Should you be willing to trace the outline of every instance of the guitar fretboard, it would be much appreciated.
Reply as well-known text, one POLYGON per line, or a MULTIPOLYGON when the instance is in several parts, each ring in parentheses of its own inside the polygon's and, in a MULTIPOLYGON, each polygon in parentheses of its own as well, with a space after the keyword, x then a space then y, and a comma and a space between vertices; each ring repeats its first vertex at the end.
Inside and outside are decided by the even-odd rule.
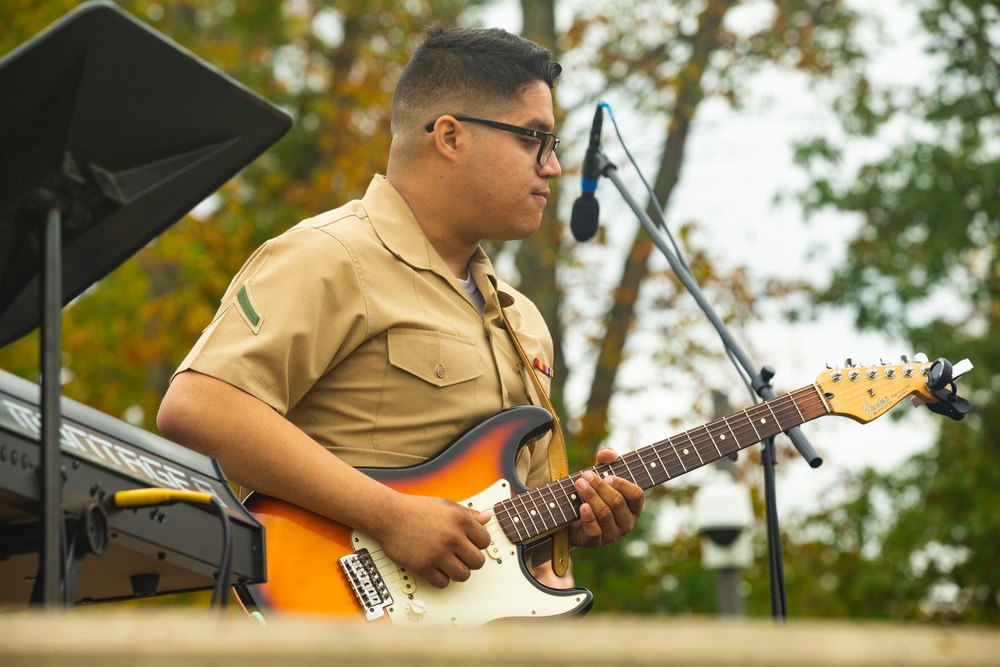
MULTIPOLYGON (((612 463, 588 468, 600 477, 616 476, 632 482, 644 489, 648 489, 830 412, 830 408, 817 385, 810 385, 751 407, 743 411, 681 433, 664 440, 622 455, 612 463)), ((581 501, 573 484, 586 471, 581 471, 497 503, 494 510, 502 529, 512 543, 521 544, 532 541, 578 518, 581 501)))

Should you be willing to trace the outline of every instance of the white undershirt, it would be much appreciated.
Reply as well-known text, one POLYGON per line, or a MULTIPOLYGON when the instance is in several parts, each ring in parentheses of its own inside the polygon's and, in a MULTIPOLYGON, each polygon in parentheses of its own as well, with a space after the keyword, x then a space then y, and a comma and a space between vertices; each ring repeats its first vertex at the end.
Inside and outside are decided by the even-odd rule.
POLYGON ((467 279, 463 279, 459 278, 458 280, 477 308, 481 315, 483 314, 485 305, 485 300, 474 280, 470 271, 469 270, 467 279))

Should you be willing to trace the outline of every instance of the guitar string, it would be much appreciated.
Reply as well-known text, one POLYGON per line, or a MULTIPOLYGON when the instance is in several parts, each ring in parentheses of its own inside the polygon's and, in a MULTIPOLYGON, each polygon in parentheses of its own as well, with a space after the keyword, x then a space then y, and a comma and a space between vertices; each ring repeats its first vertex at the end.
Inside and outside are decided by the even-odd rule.
MULTIPOLYGON (((414 589, 420 583, 425 582, 426 578, 402 569, 385 553, 384 549, 380 548, 374 551, 370 551, 369 554, 387 589, 391 593, 398 593, 403 596, 409 595, 404 591, 405 585, 402 581, 401 572, 405 572, 413 577, 414 589), (392 575, 396 582, 394 587, 387 574, 392 575)), ((508 540, 498 521, 491 520, 487 525, 488 531, 494 543, 497 543, 497 538, 502 535, 504 542, 508 540)), ((487 562, 491 557, 486 553, 487 562)), ((518 554, 511 554, 507 554, 514 557, 518 554)))
MULTIPOLYGON (((828 380, 801 388, 701 426, 622 455, 615 462, 586 469, 605 476, 610 473, 633 481, 638 477, 632 470, 631 463, 639 462, 639 468, 654 486, 689 471, 677 449, 676 439, 683 437, 688 438, 699 462, 691 470, 726 456, 719 445, 719 439, 725 440, 725 433, 713 438, 712 428, 727 429, 737 442, 736 452, 792 427, 784 424, 791 420, 796 426, 832 412, 823 397, 822 386, 828 380), (754 423, 754 419, 762 419, 761 424, 766 426, 766 417, 758 417, 766 407, 779 431, 773 434, 767 429, 763 438, 754 423), (654 456, 666 478, 656 481, 661 476, 650 471, 651 466, 642 460, 644 456, 654 456), (715 451, 706 460, 701 451, 709 442, 715 451), (665 463, 662 454, 674 454, 677 464, 665 463), (614 472, 615 467, 628 473, 624 476, 614 472)), ((516 502, 524 508, 529 500, 532 504, 531 520, 533 529, 537 531, 533 517, 538 515, 539 503, 546 504, 539 496, 547 492, 551 494, 564 522, 568 522, 561 500, 568 502, 574 521, 579 512, 572 501, 578 499, 564 488, 566 483, 571 483, 585 471, 574 474, 499 502, 494 506, 494 519, 487 526, 494 544, 500 535, 507 542, 509 537, 501 522, 501 512, 510 520, 519 540, 531 539, 522 537, 512 518, 520 513, 513 513, 511 506, 516 502), (567 498, 560 499, 555 492, 557 485, 567 498)), ((381 575, 386 560, 391 564, 390 573, 396 576, 396 592, 402 593, 405 584, 401 583, 401 569, 380 549, 371 554, 381 575)), ((841 399, 856 399, 870 393, 870 386, 863 383, 837 387, 836 395, 841 399)), ((560 526, 549 504, 546 508, 554 524, 548 530, 560 526)), ((427 580, 414 574, 414 584, 427 580)))
MULTIPOLYGON (((743 412, 728 416, 660 442, 625 454, 615 463, 610 464, 611 473, 638 481, 644 489, 677 476, 682 473, 737 451, 790 428, 832 412, 824 397, 821 385, 830 381, 822 381, 793 391, 752 407, 743 412), (698 460, 696 465, 688 451, 678 452, 676 439, 682 436, 689 440, 698 460), (724 454, 718 441, 725 440, 725 430, 737 440, 738 446, 724 454), (639 476, 631 470, 631 464, 637 461, 641 464, 640 470, 649 479, 650 485, 643 485, 639 476), (662 470, 658 475, 642 458, 656 456, 662 470), (675 460, 664 468, 662 454, 673 453, 675 460), (755 424, 755 420, 771 429, 765 429, 763 437, 755 424), (766 411, 770 416, 774 424, 770 426, 761 414, 766 411), (628 475, 614 472, 617 464, 623 466, 628 475), (670 445, 670 450, 663 451, 663 445, 670 445), (702 452, 707 449, 708 459, 702 452), (688 462, 683 458, 688 455, 688 462)), ((870 385, 863 383, 837 387, 840 399, 853 399, 868 393, 870 385)), ((529 503, 537 509, 539 501, 528 492, 519 496, 523 508, 529 503)), ((567 504, 572 512, 575 502, 559 502, 559 508, 564 517, 567 504)), ((554 483, 544 488, 549 492, 555 494, 554 483)))
MULTIPOLYGON (((689 468, 701 467, 707 462, 702 454, 701 450, 706 442, 711 442, 713 446, 708 451, 710 457, 709 461, 719 458, 711 453, 712 448, 717 455, 722 453, 717 442, 710 429, 706 427, 702 429, 706 435, 698 434, 696 440, 691 431, 681 435, 687 437, 695 451, 696 461, 690 456, 690 452, 685 448, 682 453, 677 451, 676 437, 656 444, 671 444, 671 449, 668 453, 673 453, 676 461, 685 472, 689 468), (689 464, 685 464, 684 455, 689 455, 689 464)), ((638 462, 641 466, 641 470, 651 483, 643 486, 647 488, 657 481, 656 477, 641 458, 651 453, 662 461, 660 454, 655 445, 624 454, 618 461, 603 467, 603 475, 616 474, 627 479, 631 478, 641 482, 631 468, 633 463, 638 462), (626 474, 621 474, 622 467, 626 474)), ((527 517, 534 525, 534 518, 537 510, 543 502, 538 496, 547 492, 555 497, 555 483, 542 487, 534 493, 530 491, 520 495, 505 504, 520 504, 522 510, 527 508, 527 517)), ((794 421, 800 424, 802 419, 800 410, 794 402, 794 398, 784 396, 774 400, 785 399, 779 411, 794 412, 797 417, 794 421)), ((728 422, 728 418, 724 418, 712 424, 718 428, 723 427, 738 438, 733 428, 728 422)), ((782 415, 774 415, 774 419, 782 427, 782 415)), ((667 470, 668 478, 676 476, 677 470, 672 476, 667 470)), ((555 527, 555 522, 542 528, 555 527)), ((560 507, 562 513, 565 519, 565 511, 560 507)), ((572 511, 575 519, 576 512, 573 508, 572 511)), ((746 420, 742 415, 738 415, 737 420, 741 417, 746 420)), ((744 426, 741 431, 748 432, 744 426)), ((755 436, 758 433, 754 427, 755 436)), ((773 412, 768 405, 769 410, 773 412)))

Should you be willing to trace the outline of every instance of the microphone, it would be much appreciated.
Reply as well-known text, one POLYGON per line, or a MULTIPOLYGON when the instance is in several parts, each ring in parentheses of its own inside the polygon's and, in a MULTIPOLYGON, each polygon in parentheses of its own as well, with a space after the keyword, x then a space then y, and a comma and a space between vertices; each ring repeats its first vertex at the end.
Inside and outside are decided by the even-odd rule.
POLYGON ((593 239, 598 229, 599 203, 594 194, 597 187, 598 179, 601 175, 598 169, 597 155, 600 150, 600 146, 603 117, 603 109, 600 102, 596 109, 591 131, 589 144, 582 167, 582 194, 574 203, 571 214, 570 223, 571 232, 576 241, 583 242, 593 239))

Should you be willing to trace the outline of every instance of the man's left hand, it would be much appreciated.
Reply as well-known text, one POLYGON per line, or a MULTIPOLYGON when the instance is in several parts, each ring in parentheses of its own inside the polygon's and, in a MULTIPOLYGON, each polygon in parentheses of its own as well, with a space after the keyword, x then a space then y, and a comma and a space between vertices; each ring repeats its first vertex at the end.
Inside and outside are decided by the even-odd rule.
MULTIPOLYGON (((588 470, 576 481, 575 487, 584 503, 580 509, 580 519, 569 526, 570 545, 592 547, 608 544, 631 531, 643 508, 645 499, 644 491, 635 484, 614 476, 601 477, 588 470)), ((610 463, 618 458, 618 454, 610 449, 605 448, 598 451, 596 459, 598 465, 610 463)))

